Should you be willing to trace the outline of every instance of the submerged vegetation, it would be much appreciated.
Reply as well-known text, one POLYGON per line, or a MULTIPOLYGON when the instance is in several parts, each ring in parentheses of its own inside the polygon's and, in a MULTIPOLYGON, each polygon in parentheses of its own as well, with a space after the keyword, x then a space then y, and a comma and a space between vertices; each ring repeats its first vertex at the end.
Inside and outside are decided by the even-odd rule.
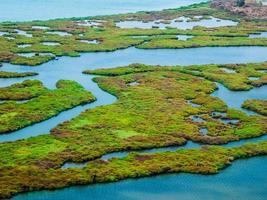
POLYGON ((0 104, 0 133, 5 133, 13 131, 24 127, 44 120, 54 116, 65 110, 66 110, 81 104, 91 102, 95 100, 91 93, 87 91, 80 85, 73 81, 61 80, 57 82, 57 90, 49 90, 43 87, 43 85, 38 81, 25 81, 20 84, 16 84, 9 87, 0 89, 1 93, 1 99, 10 100, 16 100, 29 99, 33 98, 32 100, 20 103, 12 101, 0 104))

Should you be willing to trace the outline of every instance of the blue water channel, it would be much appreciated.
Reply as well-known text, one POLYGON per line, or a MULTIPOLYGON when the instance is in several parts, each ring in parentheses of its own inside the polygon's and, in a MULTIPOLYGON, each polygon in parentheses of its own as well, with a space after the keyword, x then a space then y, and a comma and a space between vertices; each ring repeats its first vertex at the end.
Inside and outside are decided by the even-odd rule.
MULTIPOLYGON (((21 72, 30 71, 39 72, 38 76, 32 77, 29 79, 40 79, 48 88, 55 88, 55 83, 60 79, 67 79, 74 80, 78 82, 93 93, 97 98, 96 102, 83 106, 79 106, 61 113, 57 116, 45 121, 5 135, 0 135, 0 142, 12 141, 42 134, 47 134, 51 128, 62 122, 70 119, 76 116, 81 112, 89 108, 93 108, 97 106, 110 104, 116 101, 115 97, 101 90, 91 79, 95 76, 80 74, 84 70, 127 65, 133 63, 138 63, 168 65, 185 65, 219 63, 217 64, 232 63, 260 62, 266 60, 267 51, 267 47, 204 47, 206 48, 172 49, 142 50, 143 49, 130 48, 113 52, 86 53, 77 58, 63 57, 36 67, 22 66, 18 65, 4 64, 1 70, 21 72)), ((266 178, 260 176, 267 167, 266 157, 257 158, 246 161, 239 161, 235 164, 218 175, 212 176, 204 176, 187 174, 164 176, 136 180, 124 181, 114 184, 104 184, 92 186, 73 187, 52 192, 43 191, 18 195, 15 199, 74 199, 119 199, 165 199, 169 197, 168 199, 201 199, 211 197, 225 199, 230 195, 234 197, 247 197, 247 199, 254 196, 256 200, 266 196, 266 178), (236 170, 236 168, 243 169, 240 163, 244 163, 246 171, 236 170), (242 180, 251 178, 251 181, 244 181, 243 185, 239 184, 242 180), (247 190, 243 192, 239 191, 245 184, 247 190), (234 184, 237 188, 235 193, 232 187, 234 184), (216 197, 222 193, 224 197, 216 197), (226 177, 232 177, 230 182, 226 177)), ((252 98, 257 98, 266 99, 266 95, 267 91, 266 87, 255 88, 247 92, 231 92, 222 85, 218 85, 219 89, 214 94, 222 99, 227 103, 229 107, 240 108, 241 101, 252 98)), ((0 86, 2 87, 28 79, 28 78, 0 79, 0 86)), ((226 146, 233 146, 240 145, 249 141, 261 141, 266 139, 266 135, 261 137, 227 144, 226 146)), ((115 157, 124 157, 129 152, 120 152, 103 156, 102 159, 106 160, 115 157)), ((169 148, 154 149, 142 152, 174 151, 179 147, 167 147, 169 148)), ((198 144, 188 142, 188 144, 181 148, 199 148, 198 144)))
MULTIPOLYGON (((39 76, 10 79, 0 79, 0 87, 4 87, 28 79, 37 79, 43 82, 46 87, 51 88, 55 88, 56 81, 63 79, 75 80, 93 93, 97 99, 94 103, 76 107, 61 113, 55 117, 31 126, 15 131, 10 134, 0 135, 0 141, 3 142, 16 140, 44 134, 48 134, 50 130, 58 124, 75 117, 84 110, 98 106, 110 104, 116 101, 115 97, 100 89, 97 84, 92 81, 93 76, 82 74, 82 71, 88 69, 94 69, 106 67, 113 67, 122 66, 134 63, 169 65, 185 65, 218 63, 216 64, 235 63, 260 62, 266 60, 267 51, 267 47, 211 47, 180 49, 167 49, 145 50, 132 47, 126 49, 110 52, 85 53, 80 56, 75 58, 69 57, 63 57, 35 67, 24 66, 20 65, 4 64, 1 70, 6 71, 24 72, 29 71, 39 72, 39 76), (194 54, 194 59, 191 58, 194 54)), ((257 97, 258 98, 266 99, 266 86, 252 89, 248 92, 234 92, 230 91, 223 86, 219 84, 219 90, 214 94, 224 100, 230 107, 239 108, 244 100, 257 97)))

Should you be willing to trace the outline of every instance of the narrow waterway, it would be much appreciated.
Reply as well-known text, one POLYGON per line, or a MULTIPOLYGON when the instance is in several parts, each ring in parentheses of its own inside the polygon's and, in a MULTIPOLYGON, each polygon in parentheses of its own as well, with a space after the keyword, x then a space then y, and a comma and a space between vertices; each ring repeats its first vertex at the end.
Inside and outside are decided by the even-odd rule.
MULTIPOLYGON (((81 112, 89 108, 93 108, 97 106, 110 104, 116 101, 116 98, 100 89, 97 84, 92 81, 93 76, 89 75, 85 75, 80 72, 86 69, 94 69, 108 67, 124 66, 133 63, 138 63, 168 65, 181 65, 204 64, 216 63, 220 64, 225 63, 236 63, 259 62, 266 60, 267 47, 207 47, 203 48, 183 49, 169 49, 147 50, 132 48, 110 52, 86 53, 77 58, 63 57, 36 67, 22 66, 18 65, 4 64, 1 70, 21 72, 30 71, 39 72, 38 76, 29 78, 41 80, 48 88, 55 88, 55 83, 60 79, 67 79, 74 80, 78 82, 93 93, 97 98, 96 102, 83 106, 79 106, 61 113, 57 116, 45 121, 5 135, 0 135, 0 142, 12 141, 42 134, 48 134, 50 129, 56 126, 57 124, 70 119, 76 116, 81 112)), ((235 194, 230 186, 236 185, 242 189, 239 183, 243 179, 245 175, 251 178, 254 177, 255 171, 255 166, 257 166, 256 182, 245 182, 242 187, 254 188, 258 188, 257 196, 254 194, 256 190, 251 190, 255 200, 260 199, 267 189, 264 183, 265 179, 261 179, 259 174, 266 170, 267 160, 265 157, 259 161, 256 159, 245 161, 246 173, 244 174, 242 170, 236 170, 232 171, 227 169, 219 175, 211 176, 204 176, 185 174, 166 176, 162 176, 137 180, 124 181, 114 184, 105 184, 93 186, 72 187, 65 189, 52 192, 43 191, 24 194, 15 197, 15 199, 71 199, 75 198, 82 199, 117 199, 154 199, 159 200, 163 198, 170 197, 168 199, 202 199, 206 197, 216 197, 220 193, 224 195, 239 195, 238 197, 249 197, 247 193, 239 191, 235 194), (227 181, 226 177, 234 177, 231 184, 227 181), (220 190, 222 186, 228 188, 224 190, 220 190), (162 190, 157 190, 157 187, 162 187, 162 190), (205 188, 209 191, 209 193, 205 192, 205 188), (198 183, 204 188, 201 189, 198 183), (192 194, 197 196, 192 198, 192 194), (167 195, 169 193, 174 195, 167 195)), ((229 107, 240 109, 241 102, 250 98, 255 98, 266 99, 266 95, 267 91, 265 86, 244 92, 236 92, 230 91, 222 85, 218 85, 219 89, 212 95, 217 96, 225 101, 229 107)), ((147 150, 143 151, 143 153, 149 152, 174 151, 180 148, 199 148, 198 144, 190 142, 183 147, 172 147, 147 150)), ((245 143, 266 140, 266 135, 262 137, 230 143, 224 146, 237 146, 245 143)), ((2 87, 28 79, 28 78, 8 79, 0 79, 0 87, 2 87)), ((102 156, 102 159, 106 160, 115 157, 121 157, 125 156, 130 152, 118 152, 102 156)), ((241 169, 239 163, 244 161, 239 161, 228 169, 232 169, 236 167, 241 169)))
MULTIPOLYGON (((93 76, 82 74, 82 71, 88 69, 94 69, 106 67, 113 67, 122 66, 134 63, 138 63, 166 65, 181 65, 204 64, 216 63, 220 64, 225 63, 241 63, 266 61, 267 47, 211 47, 180 49, 167 49, 145 50, 132 47, 131 48, 110 52, 85 53, 80 56, 75 58, 67 57, 63 57, 35 67, 24 66, 20 65, 4 64, 1 70, 6 71, 22 72, 31 71, 38 72, 39 76, 20 78, 4 79, 0 79, 0 87, 4 87, 28 79, 37 79, 43 82, 46 87, 51 88, 55 88, 56 81, 63 79, 75 80, 95 95, 98 100, 93 103, 76 107, 72 109, 65 111, 54 117, 45 121, 33 125, 8 134, 0 135, 0 142, 13 141, 43 134, 48 134, 50 130, 58 124, 64 121, 69 120, 88 108, 93 108, 97 106, 110 104, 116 101, 115 97, 100 89, 97 84, 92 81, 93 76), (191 58, 194 54, 194 59, 191 58)), ((234 92, 230 91, 220 84, 219 90, 214 94, 224 100, 230 108, 234 104, 234 108, 240 108, 241 101, 254 97, 258 97, 262 99, 266 99, 266 86, 253 89, 248 92, 234 92), (242 93, 242 99, 237 97, 242 93)))
MULTIPOLYGON (((199 148, 203 146, 201 144, 190 141, 188 141, 185 145, 181 146, 173 146, 167 147, 155 148, 137 151, 127 151, 115 152, 103 155, 100 159, 106 161, 113 158, 122 158, 127 156, 128 155, 133 152, 140 153, 151 153, 170 152, 174 152, 180 149, 186 149, 199 148)), ((254 138, 245 139, 237 141, 227 143, 219 146, 228 147, 236 147, 249 143, 262 141, 267 140, 267 135, 262 135, 262 136, 254 138)), ((73 168, 82 168, 86 166, 90 161, 86 162, 80 163, 76 163, 70 162, 65 163, 62 167, 62 169, 73 168)))

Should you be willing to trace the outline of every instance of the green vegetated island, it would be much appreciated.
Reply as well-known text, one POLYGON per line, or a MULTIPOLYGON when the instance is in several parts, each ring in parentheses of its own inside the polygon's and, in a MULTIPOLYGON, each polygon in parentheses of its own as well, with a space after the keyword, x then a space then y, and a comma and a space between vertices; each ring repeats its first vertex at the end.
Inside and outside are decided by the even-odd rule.
MULTIPOLYGON (((76 185, 112 182, 128 178, 135 178, 167 173, 177 173, 181 172, 207 174, 217 173, 235 160, 267 154, 267 142, 263 141, 230 148, 218 146, 233 141, 261 136, 267 133, 266 100, 251 99, 243 103, 243 107, 259 113, 258 115, 248 115, 241 110, 231 109, 220 99, 211 95, 217 88, 216 82, 220 83, 231 90, 244 91, 267 84, 267 62, 263 63, 189 66, 153 66, 138 64, 109 69, 86 70, 82 73, 100 75, 93 79, 102 89, 116 96, 119 100, 112 104, 84 111, 80 115, 53 128, 51 133, 17 141, 0 143, 0 198, 8 198, 18 193, 46 189, 53 189, 76 185), (182 149, 172 152, 144 153, 133 152, 122 158, 100 159, 106 153, 185 145, 189 140, 205 145, 194 149, 182 149), (66 162, 89 163, 84 168, 61 168, 66 162), (225 120, 235 120, 231 123, 225 123, 225 120)), ((181 48, 211 46, 267 46, 267 38, 248 38, 251 33, 259 33, 267 30, 267 20, 256 19, 240 15, 224 10, 211 7, 209 3, 201 4, 175 9, 161 11, 87 18, 13 23, 8 22, 0 24, 0 31, 5 33, 0 38, 0 61, 16 64, 36 65, 46 62, 58 56, 78 56, 80 52, 110 51, 131 46, 139 48, 181 48), (135 20, 147 22, 161 19, 167 27, 171 20, 183 16, 189 21, 197 21, 214 17, 222 19, 230 19, 238 22, 236 26, 231 26, 212 28, 198 27, 188 30, 177 29, 168 27, 164 29, 153 27, 149 29, 119 28, 114 23, 126 20, 135 20), (194 36, 186 41, 177 40, 177 34, 194 36), (66 32, 64 36, 50 33, 59 31, 66 32), (32 57, 21 56, 26 53, 33 53, 32 57), (17 34, 17 30, 25 31, 24 35, 17 34)), ((27 80, 22 82, 0 89, 0 128, 0 133, 8 133, 52 117, 67 109, 86 103, 94 101, 95 97, 74 81, 58 80, 56 90, 47 89, 39 80, 27 80)), ((7 74, 10 72, 0 72, 10 77, 32 75, 34 74, 7 74)))
POLYGON ((213 8, 207 2, 195 5, 175 9, 153 12, 141 12, 133 14, 124 14, 118 15, 97 17, 54 20, 17 23, 6 22, 0 24, 0 62, 9 62, 13 64, 38 65, 61 56, 79 56, 80 53, 85 52, 112 51, 133 46, 146 49, 153 48, 186 48, 210 46, 267 46, 267 38, 252 38, 248 36, 253 33, 259 33, 267 30, 267 24, 266 20, 250 18, 242 15, 237 15, 222 9, 213 8), (216 22, 223 20, 231 20, 235 22, 234 26, 226 26, 211 28, 196 26, 191 29, 178 29, 172 26, 172 23, 187 22, 202 22, 200 21, 212 19, 216 22), (120 28, 117 23, 125 21, 137 21, 144 25, 150 22, 155 22, 150 28, 120 28), (185 35, 193 37, 186 40, 181 40, 177 39, 176 35, 185 35))

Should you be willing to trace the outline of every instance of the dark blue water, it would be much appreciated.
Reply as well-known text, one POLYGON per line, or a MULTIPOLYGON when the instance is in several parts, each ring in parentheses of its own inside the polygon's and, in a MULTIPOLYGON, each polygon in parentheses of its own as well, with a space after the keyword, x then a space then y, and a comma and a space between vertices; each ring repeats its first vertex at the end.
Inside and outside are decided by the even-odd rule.
POLYGON ((160 10, 170 8, 174 8, 191 4, 196 3, 204 2, 206 0, 156 0, 158 1, 150 0, 141 1, 135 0, 70 0, 22 0, 6 0, 8 1, 1 0, 0 5, 1 14, 0 17, 0 21, 19 21, 40 20, 44 20, 58 18, 81 17, 113 14, 135 12, 139 11, 160 10))

